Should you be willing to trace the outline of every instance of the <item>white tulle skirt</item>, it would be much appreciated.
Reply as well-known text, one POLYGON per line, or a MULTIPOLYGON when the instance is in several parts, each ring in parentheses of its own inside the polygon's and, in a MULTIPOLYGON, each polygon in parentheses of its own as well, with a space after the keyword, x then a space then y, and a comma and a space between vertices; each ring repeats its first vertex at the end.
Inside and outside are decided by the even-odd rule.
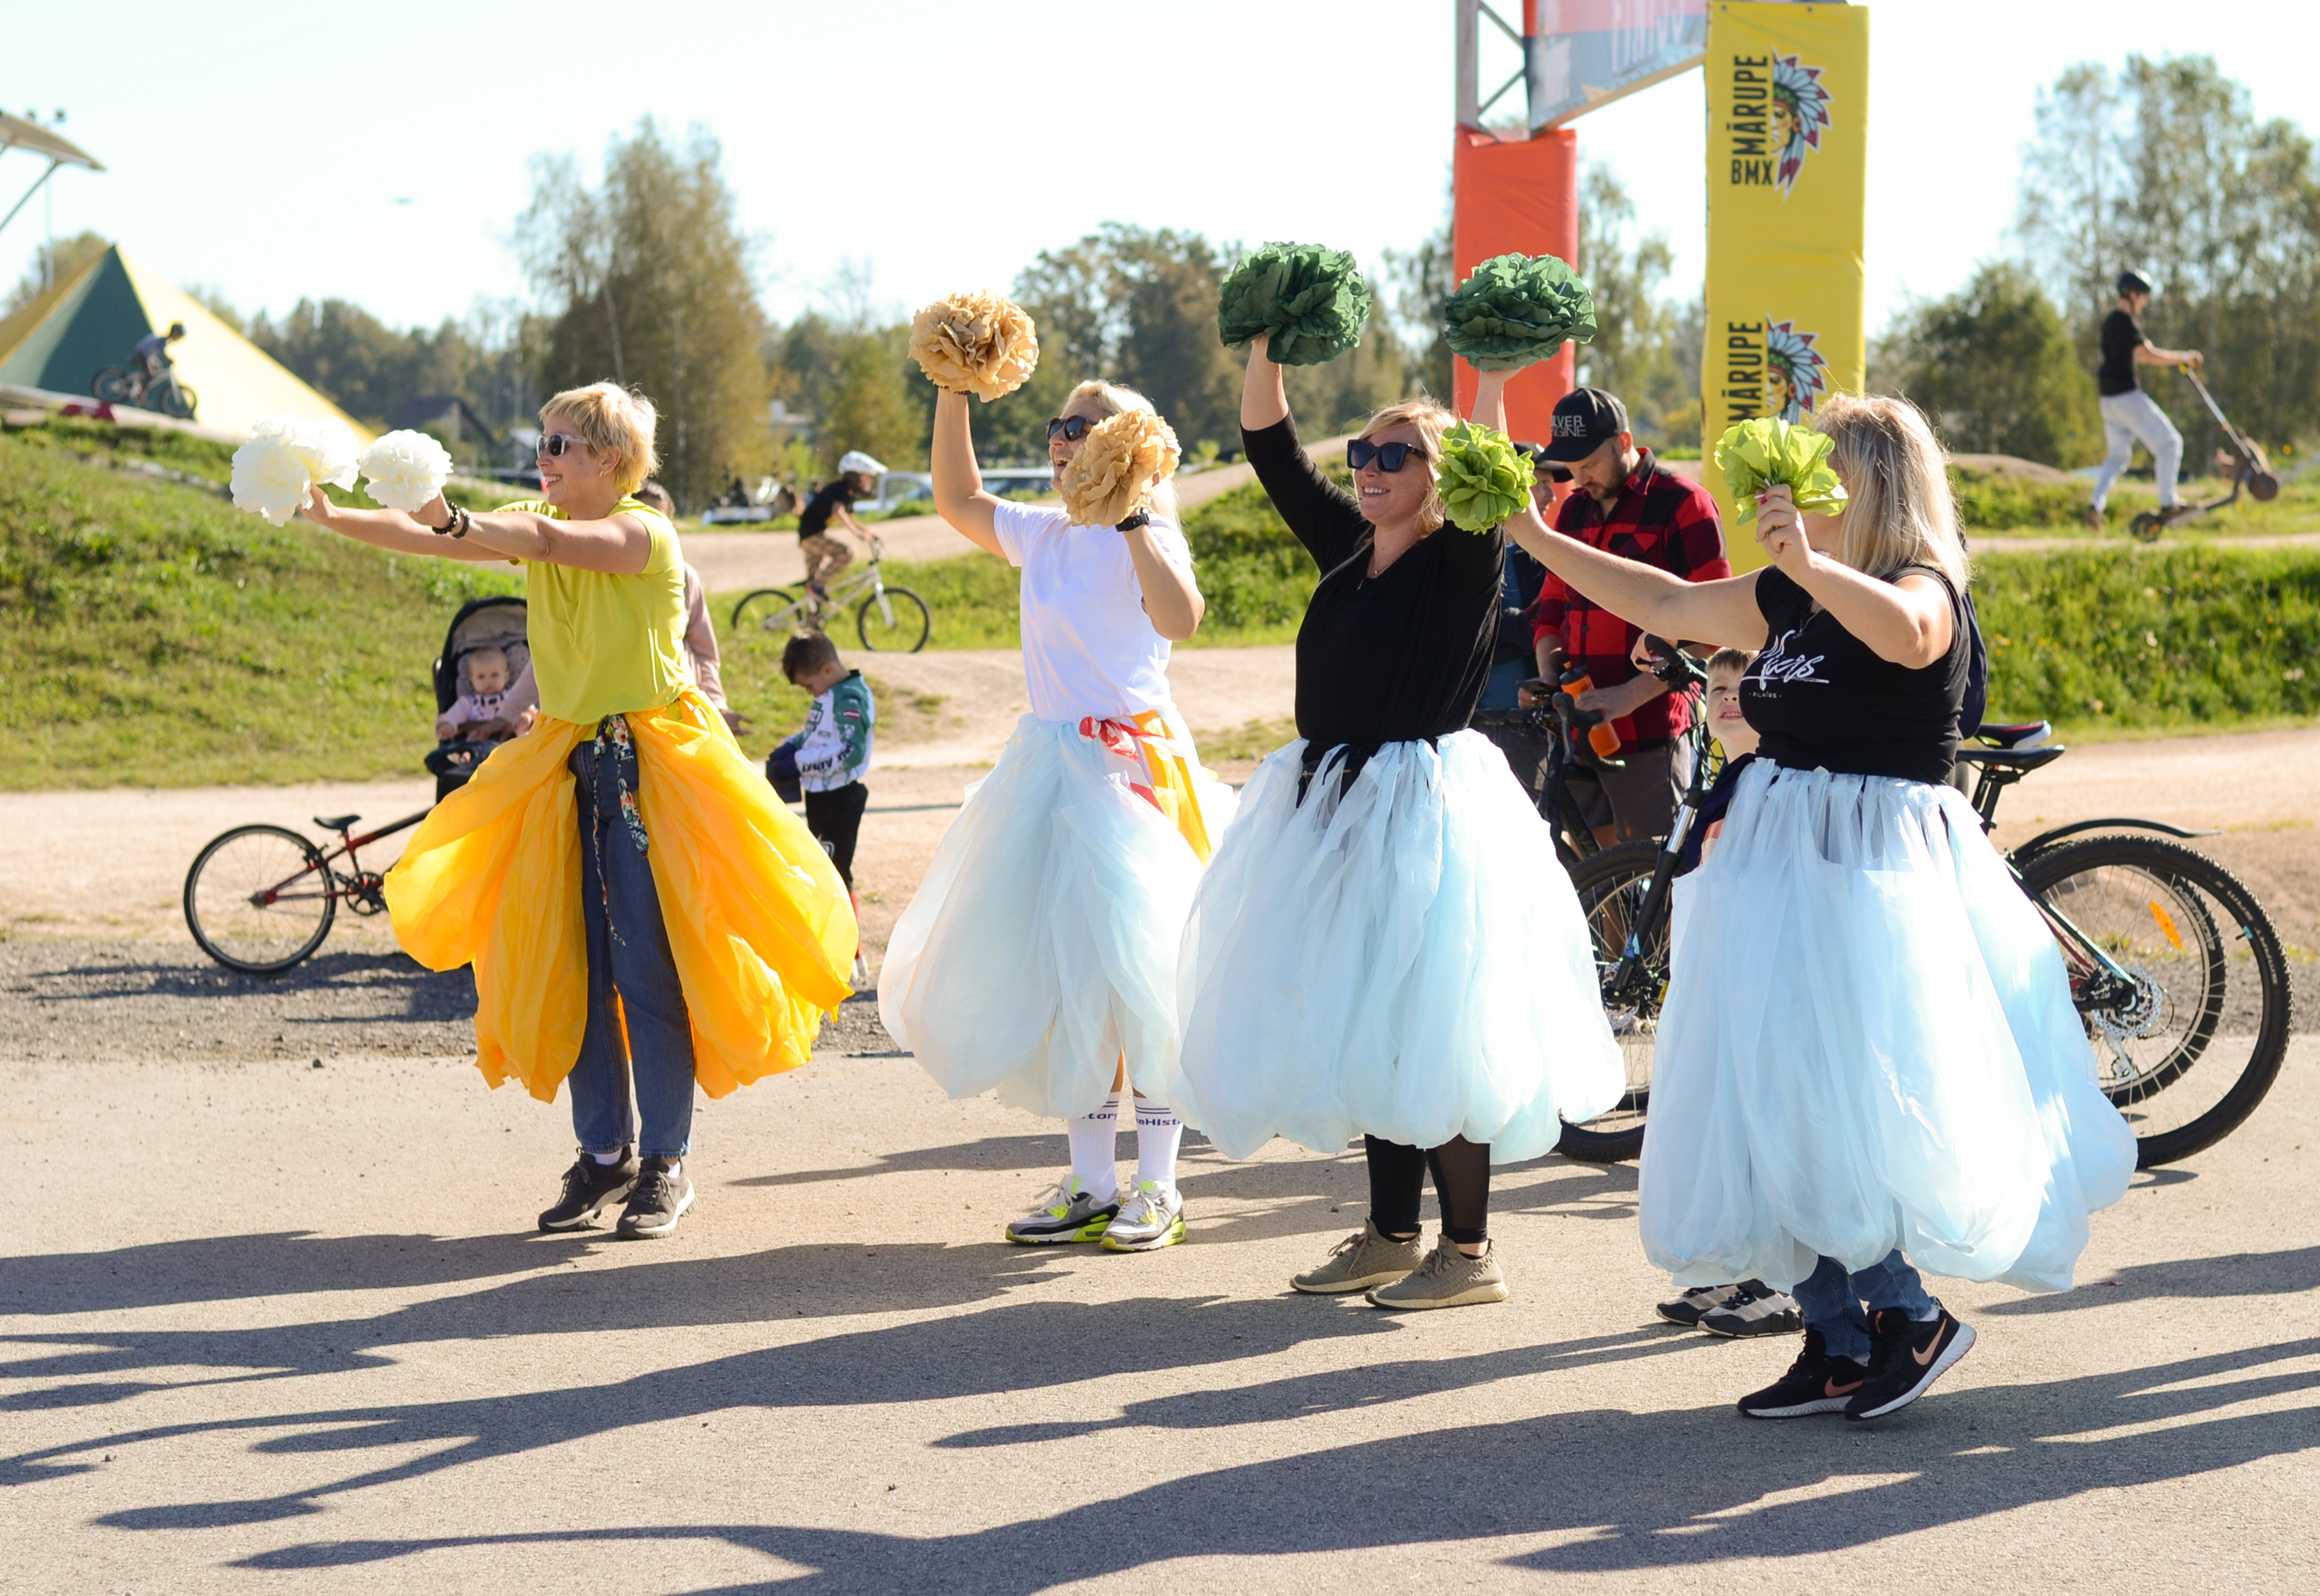
MULTIPOLYGON (((1134 789, 1135 770, 1074 724, 1023 717, 988 777, 968 787, 962 809, 939 844, 916 896, 894 927, 878 983, 882 1022, 954 1098, 995 1090, 1002 1102, 1054 1118, 1089 1113, 1110 1093, 1122 1055, 1135 1089, 1162 1099, 1179 1044, 1175 994, 1179 937, 1203 866, 1181 826, 1134 789)), ((1228 823, 1235 794, 1199 769, 1181 721, 1163 712, 1172 753, 1181 785, 1189 782, 1210 838, 1228 823)))
POLYGON ((1704 866, 1675 884, 1672 984, 1657 1041, 1641 1181, 1641 1233, 1647 1256, 1688 1285, 1758 1277, 1783 1288, 1804 1278, 1821 1254, 1862 1268, 1899 1248, 1929 1272, 2038 1290, 2066 1290, 2089 1235, 2088 1214, 2122 1197, 2136 1161, 2132 1132, 2101 1093, 2056 942, 1955 791, 1916 782, 1782 769, 1761 762, 1744 773, 1719 839, 1704 866))
POLYGON ((1243 791, 1237 821, 1202 880, 1187 927, 1179 974, 1185 1039, 1170 1101, 1228 1156, 1247 1157, 1275 1135, 1333 1154, 1358 1132, 1427 1148, 1460 1137, 1491 1145, 1493 1162, 1519 1162, 1553 1149, 1563 1118, 1584 1120, 1608 1110, 1625 1091, 1623 1066, 1602 1012, 1589 936, 1547 830, 1497 749, 1478 733, 1465 730, 1438 741, 1385 744, 1339 796, 1341 754, 1332 751, 1299 804, 1302 740, 1270 755, 1243 791))

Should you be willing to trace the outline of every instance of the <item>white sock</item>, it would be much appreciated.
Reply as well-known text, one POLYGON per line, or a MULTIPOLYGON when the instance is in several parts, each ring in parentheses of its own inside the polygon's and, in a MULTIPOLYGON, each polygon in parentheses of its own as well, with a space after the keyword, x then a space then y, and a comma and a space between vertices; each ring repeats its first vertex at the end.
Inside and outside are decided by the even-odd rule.
POLYGON ((1177 1156, 1184 1123, 1167 1104, 1138 1097, 1135 1102, 1138 1152, 1137 1180, 1171 1187, 1175 1185, 1177 1156))
POLYGON ((625 1148, 610 1153, 590 1153, 590 1157, 599 1165, 607 1167, 617 1165, 621 1162, 625 1155, 625 1148))
POLYGON ((1119 1195, 1114 1156, 1119 1100, 1116 1095, 1108 1098, 1092 1112, 1066 1121, 1074 1180, 1078 1190, 1090 1193, 1101 1202, 1110 1202, 1119 1195))

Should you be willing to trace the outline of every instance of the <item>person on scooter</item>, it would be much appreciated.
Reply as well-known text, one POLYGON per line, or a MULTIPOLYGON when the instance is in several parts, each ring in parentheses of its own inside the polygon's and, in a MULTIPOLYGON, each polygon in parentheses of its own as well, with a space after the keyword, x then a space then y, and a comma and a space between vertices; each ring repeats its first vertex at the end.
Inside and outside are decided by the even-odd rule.
POLYGON ((2101 363, 2098 376, 2100 409, 2108 446, 2085 517, 2089 527, 2101 528, 2109 491, 2129 465, 2135 442, 2140 440, 2152 456, 2161 515, 2179 507, 2177 480, 2182 455, 2182 437, 2162 409, 2140 388, 2139 366, 2202 366, 2204 355, 2197 349, 2174 350, 2157 348, 2144 334, 2137 319, 2152 299, 2153 287, 2143 274, 2129 268, 2116 280, 2117 305, 2106 318, 2100 330, 2101 363))

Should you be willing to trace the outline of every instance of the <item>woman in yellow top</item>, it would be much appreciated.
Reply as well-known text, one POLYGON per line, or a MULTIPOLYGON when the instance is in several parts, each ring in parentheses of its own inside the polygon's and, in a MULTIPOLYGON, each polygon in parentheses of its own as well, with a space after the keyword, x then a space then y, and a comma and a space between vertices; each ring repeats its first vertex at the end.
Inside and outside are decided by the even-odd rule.
POLYGON ((475 966, 478 1066, 494 1088, 512 1075, 544 1102, 568 1075, 579 1154, 541 1228, 571 1229, 625 1197, 620 1236, 666 1236, 693 1199, 685 1171, 695 1082, 711 1096, 806 1062, 823 1012, 843 1000, 856 930, 847 893, 828 857, 746 759, 685 669, 683 563, 670 522, 631 495, 656 467, 654 407, 624 389, 604 382, 558 394, 542 410, 541 499, 477 515, 437 498, 413 514, 335 507, 317 488, 304 512, 315 524, 396 552, 527 565, 530 640, 541 716, 528 735, 501 747, 420 826, 385 888, 401 945, 430 969, 475 966))

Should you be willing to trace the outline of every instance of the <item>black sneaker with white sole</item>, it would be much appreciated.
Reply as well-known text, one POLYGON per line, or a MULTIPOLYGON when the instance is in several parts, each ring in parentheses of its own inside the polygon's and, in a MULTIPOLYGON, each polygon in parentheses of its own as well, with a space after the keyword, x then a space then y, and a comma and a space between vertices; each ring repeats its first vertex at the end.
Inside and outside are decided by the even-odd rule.
POLYGON ((585 1150, 563 1175, 563 1195, 554 1205, 539 1214, 538 1224, 542 1230, 557 1231, 590 1224, 600 1209, 628 1197, 638 1177, 639 1166, 631 1147, 623 1147, 619 1162, 604 1165, 585 1150))
POLYGON ((694 1190, 679 1160, 648 1158, 642 1160, 640 1172, 616 1229, 622 1239, 656 1238, 669 1236, 694 1200, 694 1190))
POLYGON ((1931 1321, 1914 1321, 1901 1310, 1889 1308, 1871 1314, 1871 1328, 1874 1344, 1869 1377, 1863 1388, 1844 1409, 1848 1420, 1871 1420, 1899 1411, 1921 1397, 1934 1383, 1964 1356, 1976 1340, 1976 1332, 1943 1309, 1931 1321))
POLYGON ((1654 1310, 1663 1320, 1687 1328, 1698 1328, 1705 1315, 1726 1303, 1739 1288, 1729 1283, 1688 1289, 1672 1300, 1657 1303, 1654 1310))
POLYGON ((1870 1372, 1863 1365, 1849 1357, 1833 1357, 1826 1354, 1825 1340, 1817 1330, 1808 1328, 1804 1333, 1804 1348, 1780 1382, 1742 1399, 1737 1405, 1743 1416, 1768 1419, 1794 1418, 1844 1410, 1867 1385, 1870 1372))
POLYGON ((1727 1301, 1701 1315, 1697 1327, 1707 1333, 1731 1339, 1792 1334, 1803 1328, 1799 1310, 1793 1298, 1754 1279, 1738 1283, 1727 1301))

